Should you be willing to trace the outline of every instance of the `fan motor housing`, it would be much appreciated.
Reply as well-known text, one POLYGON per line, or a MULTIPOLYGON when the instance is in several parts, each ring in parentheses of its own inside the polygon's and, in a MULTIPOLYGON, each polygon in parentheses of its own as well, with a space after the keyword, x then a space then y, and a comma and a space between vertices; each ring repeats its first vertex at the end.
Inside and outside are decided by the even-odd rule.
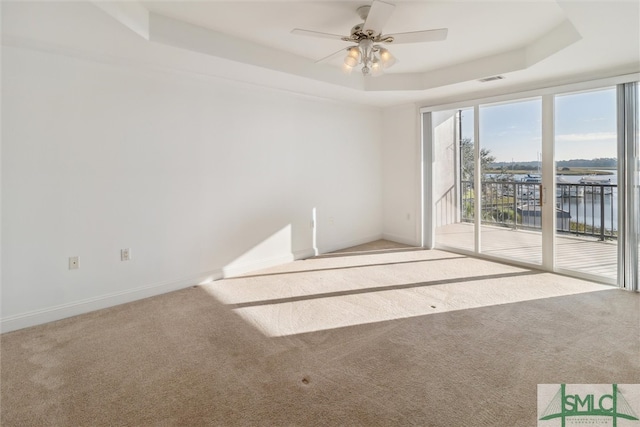
POLYGON ((372 30, 364 31, 364 23, 354 25, 351 30, 351 34, 350 39, 354 41, 358 41, 366 39, 375 39, 375 36, 372 30))

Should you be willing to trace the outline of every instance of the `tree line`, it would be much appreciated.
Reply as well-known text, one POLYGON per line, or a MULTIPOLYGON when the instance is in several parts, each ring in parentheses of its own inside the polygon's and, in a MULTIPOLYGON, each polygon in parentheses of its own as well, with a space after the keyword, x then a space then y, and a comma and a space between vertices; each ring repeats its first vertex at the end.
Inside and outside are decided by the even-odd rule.
MULTIPOLYGON (((534 170, 540 165, 539 161, 515 162, 495 162, 495 156, 491 155, 491 150, 484 148, 480 148, 480 155, 481 173, 484 174, 489 170, 494 170, 498 169, 506 172, 510 170, 534 170)), ((474 171, 474 142, 469 138, 463 138, 460 143, 461 165, 461 179, 465 181, 473 181, 474 171)), ((561 168, 613 168, 617 167, 617 159, 613 158, 595 158, 593 159, 576 159, 556 161, 556 167, 561 168)))
MULTIPOLYGON (((576 159, 556 161, 556 167, 563 168, 561 167, 590 168, 613 168, 617 167, 617 159, 613 158, 595 158, 593 159, 576 159)), ((497 169, 501 168, 519 170, 535 169, 539 165, 539 161, 528 161, 526 162, 492 162, 488 167, 497 169)))

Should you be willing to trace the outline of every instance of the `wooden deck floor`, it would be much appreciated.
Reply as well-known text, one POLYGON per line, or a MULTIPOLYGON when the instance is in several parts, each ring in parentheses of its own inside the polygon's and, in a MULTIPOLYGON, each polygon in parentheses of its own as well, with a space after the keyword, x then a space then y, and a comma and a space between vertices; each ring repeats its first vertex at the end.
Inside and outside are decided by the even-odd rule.
MULTIPOLYGON (((563 269, 590 274, 613 280, 617 279, 617 241, 600 241, 592 238, 571 236, 556 236, 556 266, 563 269)), ((489 226, 483 225, 481 229, 481 252, 487 255, 526 262, 539 265, 542 263, 542 236, 540 232, 489 226)), ((436 232, 436 244, 448 247, 474 251, 474 245, 473 224, 460 223, 437 227, 436 232)))

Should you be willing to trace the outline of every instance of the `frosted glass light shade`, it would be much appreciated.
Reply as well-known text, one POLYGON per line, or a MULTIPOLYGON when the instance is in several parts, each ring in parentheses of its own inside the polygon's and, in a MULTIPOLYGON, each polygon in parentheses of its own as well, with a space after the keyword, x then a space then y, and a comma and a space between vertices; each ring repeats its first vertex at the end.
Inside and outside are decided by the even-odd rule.
POLYGON ((351 55, 347 55, 344 61, 344 65, 351 67, 354 67, 358 64, 358 60, 352 56, 351 55))
POLYGON ((353 69, 354 68, 346 64, 343 64, 342 69, 345 74, 350 75, 353 69))
POLYGON ((371 67, 371 75, 375 77, 379 76, 383 74, 383 67, 380 62, 376 61, 375 63, 374 61, 371 67))
POLYGON ((348 56, 351 57, 355 58, 357 60, 361 59, 360 58, 360 52, 359 48, 355 46, 348 49, 348 56))
POLYGON ((395 57, 385 48, 381 48, 380 51, 380 59, 384 68, 388 68, 392 66, 396 61, 395 57))

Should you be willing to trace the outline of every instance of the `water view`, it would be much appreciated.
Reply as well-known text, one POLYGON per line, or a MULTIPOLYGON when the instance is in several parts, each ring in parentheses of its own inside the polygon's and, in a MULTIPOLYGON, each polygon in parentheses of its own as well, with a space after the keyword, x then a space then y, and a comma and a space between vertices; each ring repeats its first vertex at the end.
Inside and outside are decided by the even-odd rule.
MULTIPOLYGON (((564 174, 559 171, 556 178, 555 204, 556 208, 556 231, 561 232, 596 237, 602 240, 617 238, 617 172, 609 170, 572 170, 566 168, 570 173, 564 174)), ((482 186, 482 223, 527 229, 540 229, 542 225, 541 175, 537 173, 506 173, 503 169, 499 174, 492 171, 483 174, 482 186)), ((474 198, 472 181, 461 181, 462 189, 463 221, 473 222, 474 213, 474 198)))

